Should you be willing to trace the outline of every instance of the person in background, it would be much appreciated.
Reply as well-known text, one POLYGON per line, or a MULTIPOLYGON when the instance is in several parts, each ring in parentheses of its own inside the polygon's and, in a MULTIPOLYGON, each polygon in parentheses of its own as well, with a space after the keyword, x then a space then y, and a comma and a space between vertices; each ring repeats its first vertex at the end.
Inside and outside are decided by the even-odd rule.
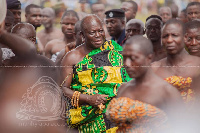
POLYGON ((5 29, 7 32, 11 32, 11 30, 14 25, 15 18, 14 17, 13 13, 9 10, 7 10, 7 12, 5 20, 5 29))
POLYGON ((188 4, 186 8, 187 17, 188 21, 191 21, 196 19, 200 19, 200 2, 192 2, 188 3, 188 4))
POLYGON ((14 19, 14 24, 16 24, 20 22, 21 22, 21 4, 19 0, 6 0, 7 4, 7 9, 9 9, 14 15, 15 21, 14 19))
POLYGON ((134 1, 124 1, 126 2, 122 2, 121 7, 122 10, 124 10, 126 18, 126 22, 127 22, 132 19, 135 19, 138 9, 138 6, 136 2, 134 1))
POLYGON ((45 45, 50 41, 54 39, 64 38, 62 37, 64 36, 61 30, 55 27, 54 27, 55 11, 51 8, 47 7, 47 8, 42 9, 42 23, 44 27, 44 29, 37 33, 37 36, 45 48, 45 45))
POLYGON ((184 23, 185 23, 189 20, 187 20, 187 16, 186 9, 182 9, 184 10, 181 10, 180 15, 179 13, 178 19, 182 21, 184 23))
POLYGON ((160 8, 158 13, 161 17, 164 25, 169 19, 172 19, 172 12, 170 8, 171 7, 165 6, 164 7, 160 7, 160 8))
POLYGON ((172 18, 177 18, 178 16, 179 10, 178 6, 174 3, 170 5, 170 7, 172 14, 172 18))
POLYGON ((190 21, 184 25, 186 26, 186 31, 184 39, 185 43, 186 46, 189 53, 189 54, 200 57, 200 21, 196 20, 192 20, 194 21, 190 21))
POLYGON ((110 39, 115 41, 119 44, 122 45, 122 43, 125 38, 125 24, 126 26, 125 14, 123 10, 119 9, 111 9, 113 10, 109 10, 105 12, 106 16, 106 17, 105 21, 108 32, 112 38, 110 39))
POLYGON ((154 57, 152 61, 157 61, 166 57, 166 52, 163 46, 162 47, 161 38, 161 30, 163 25, 162 18, 160 16, 156 15, 152 15, 150 16, 146 19, 145 28, 146 35, 149 40, 151 40, 151 41, 153 45, 154 57))

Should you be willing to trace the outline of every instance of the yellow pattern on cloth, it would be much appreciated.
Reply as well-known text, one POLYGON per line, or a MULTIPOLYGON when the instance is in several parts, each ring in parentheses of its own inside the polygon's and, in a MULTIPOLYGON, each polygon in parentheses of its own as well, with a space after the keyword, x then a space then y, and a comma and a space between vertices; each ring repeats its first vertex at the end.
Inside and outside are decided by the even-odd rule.
POLYGON ((145 103, 142 102, 137 100, 133 100, 129 98, 125 97, 119 97, 121 98, 116 98, 112 99, 107 108, 106 114, 107 118, 111 120, 111 122, 115 123, 118 128, 117 132, 123 132, 138 133, 142 133, 151 132, 153 129, 160 128, 164 125, 167 120, 167 116, 166 116, 165 112, 164 112, 158 108, 149 104, 145 103))
POLYGON ((179 90, 184 101, 184 103, 189 103, 194 102, 195 98, 194 96, 194 92, 190 87, 192 82, 192 78, 188 77, 189 78, 184 78, 180 76, 170 76, 170 77, 163 79, 166 81, 171 84, 179 90))

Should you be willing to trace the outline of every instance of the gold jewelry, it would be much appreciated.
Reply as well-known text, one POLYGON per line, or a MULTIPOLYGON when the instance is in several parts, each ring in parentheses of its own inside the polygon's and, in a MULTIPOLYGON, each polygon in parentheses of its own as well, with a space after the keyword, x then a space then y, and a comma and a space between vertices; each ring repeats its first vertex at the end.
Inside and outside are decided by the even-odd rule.
POLYGON ((99 105, 98 106, 101 111, 103 111, 104 108, 105 110, 105 105, 103 105, 102 103, 99 105))

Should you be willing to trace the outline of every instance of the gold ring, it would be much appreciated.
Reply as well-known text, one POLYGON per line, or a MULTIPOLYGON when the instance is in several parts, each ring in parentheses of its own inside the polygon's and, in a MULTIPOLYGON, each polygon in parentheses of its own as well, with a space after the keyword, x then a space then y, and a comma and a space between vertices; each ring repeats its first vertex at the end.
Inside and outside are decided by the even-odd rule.
POLYGON ((103 105, 102 103, 99 105, 98 106, 101 111, 103 111, 104 108, 105 110, 105 105, 103 105))

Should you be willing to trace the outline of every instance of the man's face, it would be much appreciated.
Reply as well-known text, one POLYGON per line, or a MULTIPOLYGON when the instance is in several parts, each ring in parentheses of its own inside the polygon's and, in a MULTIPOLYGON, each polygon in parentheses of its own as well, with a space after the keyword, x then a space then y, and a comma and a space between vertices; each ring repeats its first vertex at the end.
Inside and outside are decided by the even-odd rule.
POLYGON ((14 15, 15 20, 14 23, 15 24, 22 22, 21 21, 21 10, 19 9, 9 9, 14 15))
POLYGON ((95 14, 103 21, 105 17, 104 11, 105 13, 105 8, 104 4, 95 4, 93 5, 92 5, 91 9, 93 14, 95 14))
POLYGON ((6 17, 5 22, 5 29, 7 32, 11 32, 11 30, 14 24, 13 18, 9 16, 10 17, 6 17))
POLYGON ((196 19, 200 19, 200 6, 194 5, 187 8, 187 17, 188 21, 191 21, 196 19))
POLYGON ((181 12, 178 17, 178 20, 182 21, 184 23, 188 22, 187 21, 187 19, 184 12, 181 12))
POLYGON ((126 43, 123 49, 123 53, 122 51, 124 66, 128 74, 131 78, 137 78, 144 74, 146 71, 148 69, 142 66, 146 66, 150 65, 151 60, 147 60, 147 58, 142 52, 140 49, 140 48, 139 44, 126 45, 126 43))
POLYGON ((152 42, 159 41, 161 38, 161 34, 162 22, 156 18, 150 18, 146 23, 145 27, 146 25, 146 32, 147 38, 151 40, 152 42))
POLYGON ((192 55, 200 56, 200 28, 192 28, 194 29, 189 29, 186 31, 185 38, 184 37, 185 44, 188 49, 189 53, 192 55))
POLYGON ((106 25, 108 32, 110 36, 114 36, 114 37, 119 34, 121 33, 125 26, 125 23, 123 24, 122 20, 121 20, 117 18, 106 18, 106 25))
POLYGON ((128 2, 123 2, 121 6, 121 9, 125 11, 125 14, 127 22, 131 19, 134 19, 136 15, 136 11, 134 10, 133 5, 128 2))
POLYGON ((161 16, 163 23, 165 23, 170 19, 172 18, 172 14, 171 13, 170 8, 161 8, 159 14, 161 16))
POLYGON ((75 33, 74 28, 75 28, 75 24, 78 20, 76 17, 72 16, 65 16, 61 21, 61 26, 63 34, 68 38, 71 39, 74 37, 75 33))
POLYGON ((27 14, 26 18, 27 22, 31 24, 36 28, 41 26, 41 17, 42 19, 41 10, 40 8, 31 8, 30 10, 30 14, 27 14))
POLYGON ((104 30, 102 26, 102 23, 97 19, 93 19, 95 18, 91 19, 91 21, 89 21, 87 26, 83 26, 85 27, 83 32, 83 36, 85 41, 85 44, 89 47, 94 49, 97 48, 101 47, 102 45, 105 41, 105 34, 104 30))
POLYGON ((143 35, 143 27, 140 27, 142 26, 138 23, 131 23, 127 25, 125 29, 126 29, 126 37, 127 39, 135 35, 143 35))
POLYGON ((171 24, 164 26, 162 34, 162 43, 164 46, 167 52, 167 54, 171 54, 171 55, 179 53, 184 47, 184 43, 183 39, 184 40, 182 27, 178 24, 171 24))
POLYGON ((53 24, 54 18, 50 12, 51 11, 45 10, 43 10, 42 13, 42 24, 43 24, 45 28, 49 28, 53 26, 53 24))

